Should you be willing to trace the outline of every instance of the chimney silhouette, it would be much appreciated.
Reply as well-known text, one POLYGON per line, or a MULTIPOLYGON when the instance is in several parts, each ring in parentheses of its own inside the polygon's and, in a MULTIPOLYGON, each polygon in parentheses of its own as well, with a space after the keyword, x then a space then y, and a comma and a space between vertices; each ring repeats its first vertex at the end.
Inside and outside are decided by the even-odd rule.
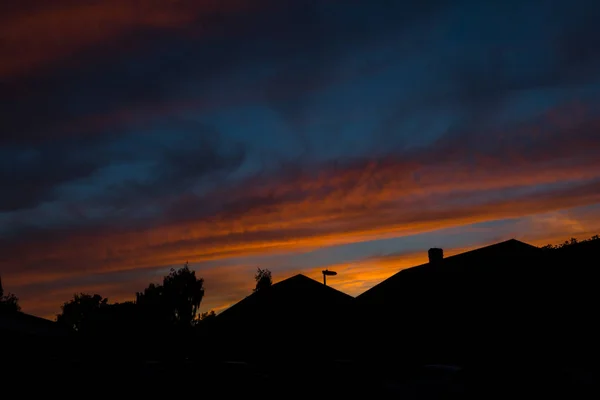
POLYGON ((443 249, 439 248, 430 248, 428 252, 429 262, 431 264, 440 264, 443 259, 443 249))

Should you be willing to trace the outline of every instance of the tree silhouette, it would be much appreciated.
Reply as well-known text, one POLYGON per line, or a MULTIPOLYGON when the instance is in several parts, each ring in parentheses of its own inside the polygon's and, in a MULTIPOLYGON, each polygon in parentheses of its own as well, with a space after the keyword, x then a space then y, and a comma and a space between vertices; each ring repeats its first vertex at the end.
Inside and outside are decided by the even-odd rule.
POLYGON ((257 268, 256 275, 254 275, 254 279, 256 282, 256 286, 254 289, 255 292, 270 287, 273 283, 273 279, 271 276, 271 272, 267 268, 263 269, 257 268))
POLYGON ((143 309, 145 314, 155 322, 161 324, 168 324, 184 326, 190 326, 196 315, 204 294, 204 290, 203 286, 204 280, 196 277, 195 271, 190 270, 187 261, 185 266, 177 270, 171 269, 170 274, 164 277, 162 285, 151 284, 142 292, 136 293, 136 303, 143 309))
POLYGON ((18 297, 11 293, 4 295, 4 291, 3 289, 1 277, 0 278, 0 312, 17 312, 22 309, 18 303, 18 297))
POLYGON ((56 321, 75 331, 80 332, 92 332, 96 327, 100 311, 108 306, 108 299, 96 294, 93 295, 82 293, 74 295, 73 299, 64 303, 61 307, 61 313, 57 315, 56 321))
POLYGON ((170 318, 166 304, 163 297, 163 293, 164 291, 162 285, 152 283, 142 292, 136 292, 136 304, 142 316, 143 320, 147 323, 149 323, 155 327, 160 326, 167 326, 170 322, 170 318))
POLYGON ((197 327, 202 326, 206 326, 204 325, 211 324, 213 320, 214 321, 216 317, 216 314, 213 309, 208 312, 205 312, 200 314, 197 319, 193 320, 193 325, 197 327))
POLYGON ((548 244, 544 246, 541 247, 541 249, 548 250, 552 250, 559 249, 567 247, 578 244, 578 243, 587 242, 598 240, 600 239, 600 235, 595 235, 591 237, 580 242, 575 238, 571 238, 570 240, 566 240, 562 243, 557 245, 548 244))
POLYGON ((131 335, 143 329, 140 325, 139 313, 137 305, 132 301, 129 301, 120 303, 107 304, 99 309, 98 312, 96 331, 104 335, 131 335))
POLYGON ((202 321, 216 317, 214 310, 210 310, 209 312, 205 312, 200 315, 198 319, 198 320, 202 321))

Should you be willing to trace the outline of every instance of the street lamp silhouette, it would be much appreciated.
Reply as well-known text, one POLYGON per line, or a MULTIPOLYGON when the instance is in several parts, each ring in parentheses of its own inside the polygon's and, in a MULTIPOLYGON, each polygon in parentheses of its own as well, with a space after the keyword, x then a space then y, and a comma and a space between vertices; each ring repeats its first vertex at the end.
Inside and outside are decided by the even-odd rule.
POLYGON ((326 285, 326 276, 333 276, 337 275, 337 272, 333 271, 330 271, 326 269, 322 271, 323 275, 324 285, 326 285))

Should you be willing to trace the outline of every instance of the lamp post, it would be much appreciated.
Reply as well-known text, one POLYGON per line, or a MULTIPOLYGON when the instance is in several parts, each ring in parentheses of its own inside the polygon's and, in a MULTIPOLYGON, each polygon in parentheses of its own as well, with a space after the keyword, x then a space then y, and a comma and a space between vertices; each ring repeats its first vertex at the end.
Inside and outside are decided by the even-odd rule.
POLYGON ((333 276, 337 275, 337 272, 333 271, 330 271, 326 269, 322 271, 323 275, 324 285, 326 285, 326 276, 333 276))

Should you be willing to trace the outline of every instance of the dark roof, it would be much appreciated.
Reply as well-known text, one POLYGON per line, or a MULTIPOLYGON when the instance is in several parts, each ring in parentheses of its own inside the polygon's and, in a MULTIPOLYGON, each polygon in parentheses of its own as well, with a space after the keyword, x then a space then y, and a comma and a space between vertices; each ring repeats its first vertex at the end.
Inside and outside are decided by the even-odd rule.
POLYGON ((541 249, 515 239, 505 241, 448 257, 443 259, 437 264, 428 263, 402 270, 356 297, 359 303, 382 302, 386 292, 394 292, 401 286, 409 281, 429 282, 440 276, 456 278, 460 276, 474 277, 484 273, 491 273, 493 266, 500 264, 505 268, 523 264, 515 261, 522 261, 541 255, 541 249))
POLYGON ((347 322, 353 314, 354 298, 322 283, 299 274, 253 293, 217 316, 215 320, 212 342, 224 358, 242 360, 257 360, 276 359, 287 362, 298 358, 311 359, 315 357, 332 356, 345 349, 350 348, 351 344, 339 344, 349 342, 347 322), (323 338, 336 338, 339 343, 335 346, 329 346, 326 353, 323 352, 323 338))
POLYGON ((53 337, 64 336, 68 333, 64 329, 55 322, 32 315, 21 312, 16 312, 12 313, 4 313, 0 314, 0 331, 18 334, 53 337))
POLYGON ((286 313, 298 313, 309 312, 313 313, 320 309, 324 309, 347 306, 353 302, 353 297, 324 284, 300 274, 294 276, 274 284, 270 287, 251 294, 218 315, 219 320, 243 318, 253 319, 256 313, 267 314, 277 314, 276 317, 282 317, 286 313))

